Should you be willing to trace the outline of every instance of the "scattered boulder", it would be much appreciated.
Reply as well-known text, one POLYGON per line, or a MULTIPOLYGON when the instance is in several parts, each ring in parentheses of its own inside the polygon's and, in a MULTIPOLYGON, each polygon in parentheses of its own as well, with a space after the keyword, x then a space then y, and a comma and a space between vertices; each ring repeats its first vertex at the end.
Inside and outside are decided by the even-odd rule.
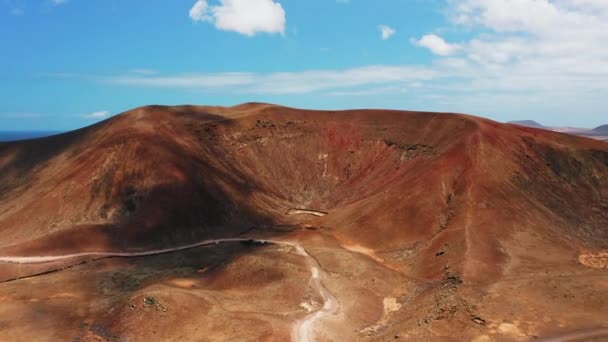
POLYGON ((484 325, 486 324, 486 320, 480 317, 476 316, 472 316, 471 320, 475 323, 480 325, 484 325))
POLYGON ((584 253, 580 255, 578 259, 579 263, 583 265, 591 268, 602 269, 608 269, 608 251, 603 252, 593 253, 584 253))
POLYGON ((156 311, 160 311, 167 312, 168 310, 169 309, 162 304, 156 299, 153 297, 147 296, 143 298, 143 301, 144 307, 151 308, 153 307, 156 311))
POLYGON ((261 128, 275 128, 276 126, 272 121, 266 120, 257 120, 256 125, 256 127, 261 128))

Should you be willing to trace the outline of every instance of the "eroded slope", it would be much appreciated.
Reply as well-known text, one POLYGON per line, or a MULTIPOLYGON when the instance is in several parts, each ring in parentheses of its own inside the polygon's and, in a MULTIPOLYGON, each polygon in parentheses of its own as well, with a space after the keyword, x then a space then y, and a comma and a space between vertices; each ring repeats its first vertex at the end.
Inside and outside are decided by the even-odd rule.
MULTIPOLYGON (((315 327, 327 338, 378 339, 399 335, 417 338, 459 335, 463 338, 502 336, 520 339, 573 328, 592 327, 606 321, 606 284, 605 269, 585 266, 589 256, 603 255, 608 247, 608 144, 598 141, 503 124, 465 115, 372 110, 339 111, 308 111, 262 104, 250 104, 233 107, 142 107, 82 130, 55 137, 0 145, 0 255, 55 255, 77 251, 136 251, 181 245, 210 238, 225 238, 244 234, 302 241, 328 274, 323 281, 341 304, 341 312, 315 327), (326 211, 326 216, 286 215, 293 208, 326 211)), ((22 266, 0 265, 3 279, 38 273, 58 265, 22 266)), ((200 291, 206 291, 222 277, 203 273, 200 291)), ((120 335, 128 324, 116 321, 111 331, 120 335)), ((264 321, 283 326, 275 333, 286 334, 285 319, 264 321)), ((302 299, 302 289, 292 290, 290 300, 302 299)), ((319 307, 318 298, 300 309, 319 307)), ((286 284, 285 277, 269 281, 275 285, 286 284)), ((247 283, 248 279, 228 280, 228 284, 247 283)), ((187 281, 200 281, 197 275, 188 275, 187 281)), ((226 259, 227 266, 239 258, 226 259)))

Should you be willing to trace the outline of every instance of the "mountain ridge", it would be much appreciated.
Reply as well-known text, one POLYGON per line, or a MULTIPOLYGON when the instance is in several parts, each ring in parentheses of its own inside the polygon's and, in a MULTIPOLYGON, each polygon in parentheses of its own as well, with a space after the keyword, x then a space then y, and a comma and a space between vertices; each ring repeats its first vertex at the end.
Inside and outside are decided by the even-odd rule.
MULTIPOLYGON (((337 316, 340 328, 326 328, 325 333, 357 340, 370 322, 346 319, 380 304, 379 318, 384 300, 409 294, 401 303, 417 309, 399 311, 376 336, 391 338, 404 329, 423 337, 432 336, 416 322, 430 321, 441 336, 455 334, 464 340, 476 337, 479 327, 470 316, 501 322, 506 319, 534 320, 527 308, 577 324, 602 323, 607 317, 594 287, 562 279, 548 290, 540 276, 580 275, 592 283, 603 270, 585 266, 576 260, 594 260, 593 253, 608 249, 608 142, 502 123, 462 114, 376 110, 314 111, 264 104, 245 104, 233 107, 189 106, 149 106, 137 108, 80 130, 41 139, 0 144, 0 256, 43 256, 103 252, 138 252, 177 247, 201 241, 245 236, 258 239, 298 241, 331 276, 322 280, 340 303, 355 303, 342 308, 345 317, 337 316), (566 304, 549 298, 576 290, 578 295, 566 304), (289 214, 309 210, 325 213, 319 216, 289 214), (514 289, 512 279, 529 279, 514 289), (504 316, 506 306, 515 316, 504 316), (526 300, 526 311, 517 305, 526 300)), ((129 289, 130 296, 147 296, 151 285, 162 299, 175 306, 200 313, 191 301, 180 301, 170 284, 195 283, 216 301, 227 293, 291 284, 289 302, 299 300, 310 275, 298 269, 298 260, 284 253, 270 262, 254 253, 250 245, 218 247, 213 252, 227 255, 211 270, 157 278, 129 289), (251 267, 247 259, 267 268, 254 274, 244 272, 251 267)), ((17 266, 0 263, 0 280, 17 279, 84 262, 84 270, 96 261, 88 257, 51 264, 17 266)), ((118 320, 98 314, 89 314, 117 335, 130 333, 138 313, 127 308, 118 320)), ((144 272, 143 261, 108 261, 111 272, 144 272)), ((201 263, 194 251, 176 256, 177 263, 201 263)), ((107 283, 109 275, 81 272, 93 284, 107 283)), ((109 300, 116 311, 125 305, 124 299, 109 300)), ((254 329, 259 325, 243 323, 242 329, 254 329)), ((556 329, 551 323, 543 323, 542 329, 556 329)), ((168 333, 177 328, 166 325, 168 333)))

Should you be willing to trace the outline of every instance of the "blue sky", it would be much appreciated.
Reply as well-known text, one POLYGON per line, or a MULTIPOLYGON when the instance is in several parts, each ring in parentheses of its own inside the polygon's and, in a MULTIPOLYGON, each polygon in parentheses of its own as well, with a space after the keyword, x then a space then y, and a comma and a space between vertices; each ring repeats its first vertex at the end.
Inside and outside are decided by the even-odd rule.
POLYGON ((231 105, 249 101, 270 102, 297 107, 327 109, 360 108, 387 108, 471 113, 499 120, 534 119, 548 125, 590 127, 608 123, 608 21, 608 1, 600 0, 291 0, 159 0, 137 1, 97 0, 0 0, 0 130, 65 130, 81 127, 138 106, 150 104, 192 104, 231 105))

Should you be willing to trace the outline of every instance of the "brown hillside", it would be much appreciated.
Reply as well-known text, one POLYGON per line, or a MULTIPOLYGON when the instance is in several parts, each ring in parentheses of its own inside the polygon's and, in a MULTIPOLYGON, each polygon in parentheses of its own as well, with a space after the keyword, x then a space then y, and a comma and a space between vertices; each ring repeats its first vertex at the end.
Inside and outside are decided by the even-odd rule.
MULTIPOLYGON (((311 111, 264 104, 247 104, 234 107, 150 106, 130 111, 90 127, 45 139, 0 144, 0 255, 51 255, 89 251, 133 251, 181 245, 193 241, 252 233, 281 238, 288 235, 279 228, 294 225, 303 229, 292 234, 315 246, 353 246, 357 250, 371 251, 387 268, 425 285, 399 299, 419 308, 394 321, 392 327, 410 327, 413 319, 439 322, 431 331, 448 337, 455 321, 486 310, 486 316, 497 315, 502 302, 482 307, 481 293, 497 296, 536 296, 544 290, 533 286, 513 288, 505 282, 530 276, 602 272, 577 264, 581 253, 600 253, 608 248, 608 143, 553 132, 499 123, 468 115, 379 110, 311 111), (457 301, 456 307, 441 309, 440 319, 427 308, 441 293, 442 281, 454 282, 462 299, 446 298, 439 302, 457 301), (291 208, 314 209, 329 213, 323 217, 309 219, 284 215, 291 208)), ((598 292, 608 294, 607 282, 598 290, 581 290, 581 302, 571 304, 574 323, 594 316, 598 322, 608 317, 599 315, 608 303, 584 304, 598 292)), ((319 261, 340 269, 338 260, 320 252, 319 261)), ((538 304, 538 311, 548 311, 552 304, 538 304)), ((532 332, 558 328, 549 324, 532 332)), ((393 330, 383 328, 379 333, 394 334, 393 330)), ((38 267, 20 275, 47 269, 38 267)), ((571 285, 564 282, 556 293, 571 285)), ((524 315, 520 306, 511 311, 524 315)), ((476 335, 463 329, 467 337, 476 335)), ((502 331, 497 322, 494 332, 502 331)), ((16 273, 9 269, 6 278, 16 273)))

